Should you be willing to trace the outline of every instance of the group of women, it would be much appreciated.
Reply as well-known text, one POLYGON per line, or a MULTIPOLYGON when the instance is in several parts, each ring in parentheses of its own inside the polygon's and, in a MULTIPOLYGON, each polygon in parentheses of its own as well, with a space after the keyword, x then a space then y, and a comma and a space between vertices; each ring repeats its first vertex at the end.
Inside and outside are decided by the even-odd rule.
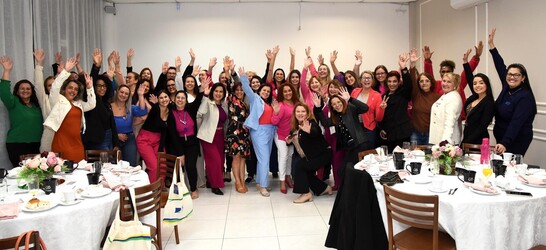
POLYGON ((483 74, 471 74, 478 64, 483 45, 476 46, 476 53, 469 62, 470 49, 463 56, 464 68, 463 77, 453 73, 454 63, 446 60, 440 65, 441 81, 435 81, 432 71, 432 53, 428 47, 424 47, 425 72, 419 74, 415 68, 419 57, 415 49, 399 56, 397 70, 389 71, 381 64, 372 71, 359 72, 363 57, 357 50, 354 68, 341 73, 335 64, 338 53, 334 50, 329 57, 334 77, 320 54, 318 59, 319 67, 315 67, 308 47, 302 71, 294 69, 295 50, 290 49, 291 67, 288 76, 279 68, 273 71, 279 47, 268 50, 266 76, 262 78, 242 68, 235 72, 233 60, 226 56, 218 83, 212 84, 211 76, 217 59, 211 59, 208 71, 192 66, 196 55, 190 50, 191 60, 184 73, 180 72, 181 60, 177 58, 175 68, 165 63, 155 85, 151 70, 145 67, 139 74, 132 71, 132 49, 128 52, 126 78, 121 74, 119 53, 113 51, 108 58, 108 69, 101 75, 102 53, 97 48, 93 53, 93 66, 89 76, 79 68, 79 57, 68 59, 64 64, 56 57, 59 75, 43 79, 44 51, 36 50, 35 84, 27 80, 18 81, 10 94, 10 74, 13 64, 8 57, 0 57, 0 63, 4 69, 0 86, 0 97, 9 111, 10 125, 6 145, 12 165, 18 166, 19 155, 39 152, 44 149, 62 153, 64 158, 76 161, 83 159, 84 149, 121 149, 123 159, 137 166, 137 151, 145 163, 151 181, 156 179, 157 154, 162 151, 182 157, 193 198, 198 198, 198 177, 204 174, 214 194, 223 195, 226 158, 232 170, 237 193, 248 192, 245 181, 245 165, 252 157, 256 162, 256 188, 262 196, 270 196, 269 170, 272 152, 276 151, 279 170, 280 191, 285 194, 289 188, 301 195, 293 202, 300 203, 312 200, 314 195, 330 194, 341 185, 344 165, 358 161, 358 152, 386 144, 391 151, 405 141, 415 140, 420 144, 436 144, 445 139, 454 144, 465 143, 478 144, 489 135, 487 128, 495 116, 494 134, 497 152, 526 153, 532 138, 532 124, 536 112, 536 104, 525 66, 513 63, 507 67, 495 46, 493 29, 489 37, 489 47, 503 87, 495 102, 489 78, 483 74), (330 166, 333 170, 334 186, 325 184, 321 178, 330 166), (199 172, 197 157, 202 154, 207 168, 203 174, 199 172), (467 100, 463 94, 467 81, 471 83, 471 95, 467 100), (76 65, 80 74, 68 73, 76 65), (465 117, 466 122, 463 130, 461 122, 465 117))

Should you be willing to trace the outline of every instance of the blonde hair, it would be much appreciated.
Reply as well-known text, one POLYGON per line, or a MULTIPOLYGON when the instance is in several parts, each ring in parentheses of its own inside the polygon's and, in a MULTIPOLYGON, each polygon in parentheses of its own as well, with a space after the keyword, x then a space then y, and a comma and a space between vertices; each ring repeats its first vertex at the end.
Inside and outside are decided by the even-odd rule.
POLYGON ((446 73, 445 72, 444 77, 448 77, 449 79, 453 81, 454 85, 454 89, 457 90, 460 84, 460 75, 455 73, 446 73))

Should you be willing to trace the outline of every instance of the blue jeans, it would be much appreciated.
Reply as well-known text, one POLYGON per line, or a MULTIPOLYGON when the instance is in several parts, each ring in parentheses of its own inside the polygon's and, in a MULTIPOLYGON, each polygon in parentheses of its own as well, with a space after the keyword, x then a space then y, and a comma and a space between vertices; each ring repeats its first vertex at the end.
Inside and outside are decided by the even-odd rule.
POLYGON ((137 150, 135 137, 133 133, 129 133, 128 135, 127 133, 127 140, 124 142, 119 141, 120 148, 122 155, 122 160, 130 162, 130 166, 135 166, 137 165, 136 161, 137 155, 137 150))
POLYGON ((417 141, 417 145, 428 145, 429 143, 429 133, 427 132, 422 132, 414 131, 411 136, 411 141, 417 141))
POLYGON ((112 150, 113 148, 112 135, 113 137, 111 129, 107 129, 109 130, 105 130, 104 139, 102 142, 98 143, 93 143, 89 142, 85 143, 85 149, 88 150, 112 150))

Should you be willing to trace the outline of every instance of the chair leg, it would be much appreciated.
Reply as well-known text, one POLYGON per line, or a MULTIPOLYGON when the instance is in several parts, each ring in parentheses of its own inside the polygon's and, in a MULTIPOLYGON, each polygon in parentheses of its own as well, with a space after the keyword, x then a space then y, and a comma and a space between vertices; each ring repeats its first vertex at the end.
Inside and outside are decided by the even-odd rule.
POLYGON ((176 225, 174 226, 175 236, 175 240, 176 244, 179 244, 180 243, 178 230, 178 226, 176 225))

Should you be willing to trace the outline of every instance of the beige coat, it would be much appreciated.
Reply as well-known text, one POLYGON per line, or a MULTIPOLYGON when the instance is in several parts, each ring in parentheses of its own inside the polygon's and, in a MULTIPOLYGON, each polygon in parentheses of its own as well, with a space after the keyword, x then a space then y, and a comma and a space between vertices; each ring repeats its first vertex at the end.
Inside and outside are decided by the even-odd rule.
POLYGON ((439 144, 441 141, 446 140, 453 145, 461 143, 462 127, 460 116, 462 109, 462 100, 457 90, 455 90, 441 96, 432 106, 431 111, 429 139, 429 142, 433 144, 439 144))
MULTIPOLYGON (((197 138, 212 144, 217 127, 219 118, 219 111, 215 103, 208 98, 204 97, 198 110, 196 117, 198 129, 197 138)), ((222 107, 226 113, 226 116, 228 113, 226 101, 222 102, 222 107)), ((223 125, 225 132, 225 127, 227 123, 227 118, 223 125)))

